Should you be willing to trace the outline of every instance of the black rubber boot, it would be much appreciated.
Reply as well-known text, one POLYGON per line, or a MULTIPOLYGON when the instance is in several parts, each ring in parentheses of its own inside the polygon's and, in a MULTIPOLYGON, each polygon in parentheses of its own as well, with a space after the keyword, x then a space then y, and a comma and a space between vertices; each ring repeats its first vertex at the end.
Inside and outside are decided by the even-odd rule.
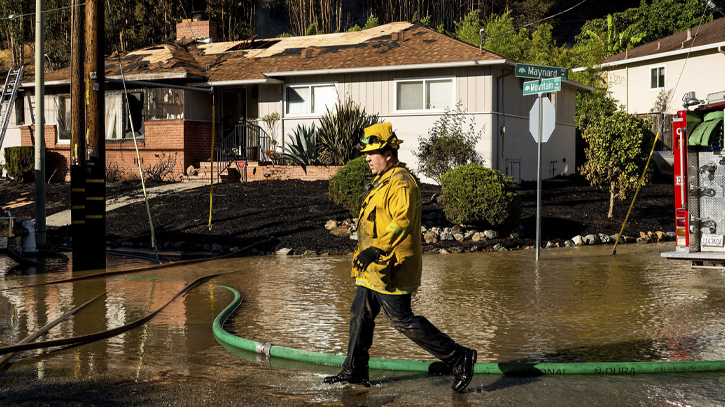
POLYGON ((474 367, 477 359, 477 354, 476 350, 465 348, 463 357, 459 364, 453 367, 452 373, 454 374, 454 380, 452 384, 452 389, 457 392, 462 392, 472 380, 474 367))
POLYGON ((366 387, 370 387, 371 385, 367 374, 350 374, 342 372, 337 375, 325 377, 323 381, 324 384, 346 383, 353 384, 360 384, 366 387))

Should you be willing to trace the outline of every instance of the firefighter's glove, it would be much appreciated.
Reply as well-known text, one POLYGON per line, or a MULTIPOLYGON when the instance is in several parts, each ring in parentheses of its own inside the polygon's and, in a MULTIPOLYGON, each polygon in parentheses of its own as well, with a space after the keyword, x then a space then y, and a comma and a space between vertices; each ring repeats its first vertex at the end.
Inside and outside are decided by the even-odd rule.
POLYGON ((357 257, 353 261, 353 266, 357 269, 361 271, 365 271, 371 262, 378 260, 377 259, 385 253, 382 250, 371 246, 364 250, 359 253, 357 257))

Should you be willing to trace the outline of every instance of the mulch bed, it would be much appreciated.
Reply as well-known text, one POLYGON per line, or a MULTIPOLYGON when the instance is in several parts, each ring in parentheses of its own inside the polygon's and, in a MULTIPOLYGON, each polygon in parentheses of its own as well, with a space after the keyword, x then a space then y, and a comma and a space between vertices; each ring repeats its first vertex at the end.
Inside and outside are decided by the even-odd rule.
MULTIPOLYGON (((246 183, 218 184, 214 186, 212 226, 209 230, 209 186, 160 196, 150 201, 156 237, 161 249, 190 251, 220 249, 226 251, 270 238, 258 250, 267 252, 289 247, 296 255, 311 251, 320 254, 349 254, 357 243, 352 240, 331 235, 323 226, 330 219, 341 221, 352 216, 329 200, 327 181, 272 180, 246 183)), ((630 200, 616 203, 613 219, 607 219, 609 193, 590 186, 579 177, 573 176, 545 182, 542 194, 542 242, 551 241, 560 244, 577 235, 604 233, 610 235, 618 233, 629 208, 630 200)), ((640 232, 674 231, 674 188, 671 182, 652 184, 641 189, 625 230, 624 235, 638 237, 640 232)), ((509 231, 501 231, 504 238, 482 242, 462 242, 449 241, 424 245, 424 252, 437 252, 442 248, 452 251, 469 251, 474 246, 489 251, 497 242, 510 249, 530 247, 535 244, 536 204, 536 183, 523 183, 519 190, 523 203, 522 234, 517 238, 508 237, 509 231)), ((140 202, 107 212, 106 239, 111 245, 119 245, 150 246, 150 230, 144 202, 140 202)), ((9 210, 18 219, 34 218, 34 185, 0 180, 0 205, 16 202, 28 204, 9 210)), ((46 214, 50 215, 70 208, 70 183, 54 183, 46 186, 46 214)), ((142 195, 138 181, 108 183, 107 198, 131 194, 142 195)), ((423 214, 443 210, 442 204, 430 199, 441 190, 438 186, 423 184, 421 188, 424 203, 423 214)), ((65 227, 48 233, 48 242, 57 244, 69 241, 70 229, 65 227)))

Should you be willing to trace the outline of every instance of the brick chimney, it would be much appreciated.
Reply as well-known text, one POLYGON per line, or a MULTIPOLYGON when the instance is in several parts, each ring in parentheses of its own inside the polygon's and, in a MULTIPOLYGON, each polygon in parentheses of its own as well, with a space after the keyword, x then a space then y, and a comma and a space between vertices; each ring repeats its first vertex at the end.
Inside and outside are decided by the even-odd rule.
POLYGON ((195 15, 190 19, 182 19, 182 21, 176 25, 176 39, 179 40, 184 37, 188 39, 209 39, 213 42, 217 42, 218 39, 217 34, 217 23, 213 21, 203 20, 201 15, 195 15))

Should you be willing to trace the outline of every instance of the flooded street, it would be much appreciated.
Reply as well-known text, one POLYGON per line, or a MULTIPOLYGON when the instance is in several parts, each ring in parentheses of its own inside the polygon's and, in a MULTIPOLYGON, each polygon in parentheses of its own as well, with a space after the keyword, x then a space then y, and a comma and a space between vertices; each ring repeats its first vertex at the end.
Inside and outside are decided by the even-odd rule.
MULTIPOLYGON (((212 332, 212 322, 234 297, 222 284, 240 290, 246 298, 225 328, 241 337, 297 349, 342 354, 346 348, 350 304, 355 290, 348 257, 261 256, 217 261, 55 285, 0 292, 0 345, 15 344, 53 319, 100 294, 105 295, 53 329, 42 340, 73 337, 125 325, 161 307, 192 279, 209 274, 236 271, 191 290, 146 324, 115 337, 85 345, 29 351, 17 356, 1 378, 0 405, 140 405, 144 404, 191 405, 433 405, 574 405, 714 406, 725 404, 725 373, 702 373, 578 376, 509 377, 477 374, 464 395, 451 392, 451 377, 405 372, 371 371, 372 388, 320 384, 325 375, 337 373, 340 368, 264 357, 219 345, 212 332)), ((691 269, 688 264, 660 259, 659 252, 672 250, 672 244, 642 245, 621 245, 612 257, 612 245, 544 250, 538 265, 532 251, 424 256, 423 284, 413 298, 413 308, 461 344, 478 349, 479 362, 588 362, 725 360, 725 272, 715 269, 691 269)), ((371 357, 420 360, 434 359, 399 334, 379 315, 371 357)), ((0 289, 72 277, 69 269, 28 275, 14 268, 0 279, 0 289)), ((109 270, 143 267, 144 261, 109 258, 109 270)), ((0 256, 0 273, 14 262, 0 256)))

